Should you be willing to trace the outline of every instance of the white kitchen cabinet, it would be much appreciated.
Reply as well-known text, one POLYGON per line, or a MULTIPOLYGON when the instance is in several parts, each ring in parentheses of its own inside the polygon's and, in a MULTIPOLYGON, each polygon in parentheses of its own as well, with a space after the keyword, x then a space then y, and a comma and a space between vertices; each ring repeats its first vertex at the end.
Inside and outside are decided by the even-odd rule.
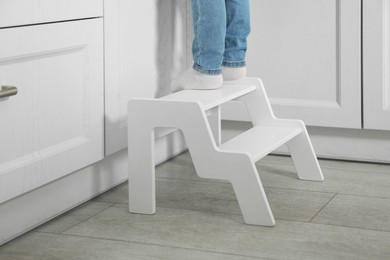
POLYGON ((390 130, 390 0, 364 0, 363 4, 363 86, 364 98, 363 102, 364 106, 364 129, 390 130))
POLYGON ((0 203, 44 185, 104 158, 104 141, 103 52, 103 23, 102 18, 0 29, 0 85, 12 85, 18 88, 18 95, 0 99, 0 203))
POLYGON ((133 97, 160 97, 168 93, 172 75, 172 32, 173 22, 171 1, 161 1, 157 0, 145 1, 111 0, 104 2, 105 53, 105 124, 106 156, 127 147, 127 101, 133 97))
MULTIPOLYGON (((298 118, 303 120, 307 125, 333 127, 352 128, 361 128, 361 35, 360 31, 361 13, 360 1, 352 0, 335 0, 331 1, 317 0, 252 0, 251 5, 251 33, 248 44, 247 63, 249 76, 262 77, 276 115, 283 118, 298 118)), ((243 118, 245 111, 237 104, 231 103, 223 112, 224 119, 243 118)))
MULTIPOLYGON (((169 0, 135 1, 106 0, 103 19, 103 0, 81 0, 77 1, 51 0, 16 0, 0 6, 15 14, 15 19, 2 23, 0 18, 0 79, 1 85, 16 85, 19 91, 17 95, 0 100, 0 245, 99 194, 127 180, 127 143, 127 128, 126 111, 128 100, 132 97, 154 97, 166 95, 171 78, 183 68, 180 64, 186 64, 184 26, 179 26, 183 30, 175 30, 173 25, 177 15, 184 23, 186 16, 169 0), (181 53, 179 62, 173 64, 172 53, 181 53), (31 14, 25 10, 26 6, 30 6, 31 14), (103 88, 103 78, 105 78, 105 92, 103 88), (28 17, 18 17, 22 13, 28 17), (106 157, 103 151, 106 145, 106 157), (180 50, 177 45, 183 45, 180 50)), ((185 149, 183 136, 178 131, 156 139, 155 152, 155 163, 162 162, 185 149)), ((0 9, 1 14, 5 14, 5 9, 0 9)), ((181 6, 186 3, 179 0, 181 6)))
POLYGON ((0 27, 5 27, 25 25, 70 20, 86 18, 99 17, 103 16, 103 0, 25 0, 0 0, 0 27))

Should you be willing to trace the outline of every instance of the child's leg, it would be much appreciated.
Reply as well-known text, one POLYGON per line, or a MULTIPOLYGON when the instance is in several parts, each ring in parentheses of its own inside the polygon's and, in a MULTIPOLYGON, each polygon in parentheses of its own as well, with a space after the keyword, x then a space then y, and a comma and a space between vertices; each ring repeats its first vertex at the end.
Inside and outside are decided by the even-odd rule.
POLYGON ((225 41, 225 49, 223 63, 223 73, 224 79, 229 80, 243 78, 246 74, 246 66, 245 59, 247 47, 247 38, 250 32, 250 13, 249 0, 226 0, 227 26, 225 41))
POLYGON ((226 25, 226 15, 225 0, 192 0, 192 10, 193 20, 194 38, 192 48, 194 63, 193 68, 187 71, 174 80, 171 87, 174 92, 181 89, 214 89, 220 87, 222 84, 222 72, 221 67, 223 59, 225 45, 226 25))

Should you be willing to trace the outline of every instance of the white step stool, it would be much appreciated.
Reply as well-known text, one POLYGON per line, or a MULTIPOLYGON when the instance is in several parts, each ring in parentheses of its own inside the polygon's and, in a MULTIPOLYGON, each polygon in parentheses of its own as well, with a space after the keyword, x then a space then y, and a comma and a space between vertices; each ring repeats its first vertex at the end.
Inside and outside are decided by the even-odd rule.
POLYGON ((164 129, 169 132, 172 128, 182 130, 198 175, 203 178, 220 179, 227 180, 231 182, 238 200, 244 219, 247 224, 274 226, 275 221, 255 165, 256 161, 262 158, 283 144, 288 146, 300 180, 323 181, 323 176, 312 146, 304 122, 297 120, 278 119, 274 115, 261 80, 257 78, 246 78, 241 80, 225 84, 217 90, 185 90, 157 99, 138 98, 130 100, 128 104, 128 121, 129 191, 129 211, 133 213, 154 214, 156 210, 155 195, 155 172, 154 151, 155 129, 164 129), (224 103, 233 99, 244 102, 253 124, 253 128, 220 145, 220 116, 219 106, 224 103), (207 113, 212 114, 208 120, 207 113))

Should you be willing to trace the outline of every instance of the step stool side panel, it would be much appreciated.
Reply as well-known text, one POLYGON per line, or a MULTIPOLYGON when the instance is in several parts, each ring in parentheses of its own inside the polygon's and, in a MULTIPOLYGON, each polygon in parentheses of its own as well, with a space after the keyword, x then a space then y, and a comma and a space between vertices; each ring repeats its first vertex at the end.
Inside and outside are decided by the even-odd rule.
MULTIPOLYGON (((186 142, 191 154, 197 172, 200 177, 209 178, 215 178, 215 172, 211 170, 208 166, 210 160, 216 152, 217 148, 206 114, 199 103, 195 102, 186 102, 155 99, 134 99, 129 102, 128 108, 129 122, 129 139, 134 141, 136 149, 141 149, 139 146, 145 141, 138 141, 136 136, 155 128, 160 127, 174 128, 182 130, 186 142), (130 137, 134 136, 134 140, 130 137)), ((133 160, 135 164, 143 164, 145 162, 133 160)), ((149 145, 144 149, 150 149, 149 139, 145 142, 149 145)), ((133 159, 129 158, 130 162, 133 159)))
POLYGON ((292 139, 288 142, 286 144, 290 152, 295 167, 298 175, 299 179, 304 180, 319 181, 323 181, 324 177, 313 147, 305 125, 302 122, 303 131, 297 136, 292 139))
POLYGON ((216 145, 219 146, 221 143, 221 112, 220 105, 209 110, 208 120, 211 130, 213 134, 216 145))
POLYGON ((131 100, 128 104, 128 163, 129 185, 129 211, 133 213, 146 214, 154 214, 156 210, 155 191, 155 177, 154 144, 154 130, 149 121, 143 119, 142 112, 147 109, 145 105, 147 101, 131 100))
POLYGON ((222 171, 231 183, 235 193, 242 213, 246 224, 268 226, 275 226, 275 221, 270 206, 257 170, 249 155, 237 153, 221 152, 215 158, 215 164, 219 166, 214 170, 222 171))
POLYGON ((279 119, 275 117, 264 87, 260 79, 244 79, 247 81, 252 82, 257 84, 257 91, 253 92, 241 97, 239 100, 245 102, 249 114, 252 120, 253 125, 276 126, 293 127, 301 129, 301 133, 286 143, 290 151, 295 166, 300 179, 307 180, 322 181, 324 178, 312 145, 305 125, 301 120, 279 119))

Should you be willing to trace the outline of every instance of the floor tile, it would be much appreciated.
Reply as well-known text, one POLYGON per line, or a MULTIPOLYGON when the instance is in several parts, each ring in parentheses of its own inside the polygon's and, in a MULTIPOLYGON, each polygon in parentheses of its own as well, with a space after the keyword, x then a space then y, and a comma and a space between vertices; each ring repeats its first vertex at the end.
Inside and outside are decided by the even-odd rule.
POLYGON ((319 160, 321 167, 326 168, 330 168, 342 170, 355 171, 371 172, 386 173, 390 173, 390 164, 378 164, 374 163, 356 162, 347 161, 329 160, 319 160))
POLYGON ((290 156, 276 155, 269 155, 265 157, 258 161, 257 160, 257 164, 278 164, 293 165, 293 162, 291 157, 290 156))
MULTIPOLYGON (((292 158, 278 156, 279 159, 284 160, 283 164, 274 163, 260 163, 256 164, 262 181, 264 186, 280 188, 315 191, 321 192, 340 193, 356 195, 382 197, 390 198, 390 172, 368 171, 349 169, 344 169, 322 168, 325 179, 325 182, 320 182, 304 181, 298 180, 296 170, 293 165, 285 164, 284 163, 292 158)), ((186 180, 193 180, 210 182, 215 180, 202 179, 197 176, 190 157, 188 153, 184 153, 163 164, 156 169, 156 176, 162 178, 172 178, 186 180)))
MULTIPOLYGON (((156 203, 158 207, 163 207, 211 212, 222 213, 226 213, 242 215, 233 189, 230 183, 202 182, 184 180, 166 179, 157 179, 156 184, 156 203)), ((278 219, 292 220, 305 222, 309 222, 319 211, 335 194, 318 192, 271 188, 266 188, 266 193, 275 218, 278 219)), ((95 200, 106 202, 128 204, 128 186, 125 184, 100 196, 95 200)))
MULTIPOLYGON (((370 172, 385 173, 390 174, 390 164, 381 164, 360 162, 320 159, 319 162, 321 168, 327 168, 332 169, 345 170, 354 172, 359 171, 366 172, 370 172)), ((293 166, 293 159, 289 156, 277 155, 268 155, 260 160, 255 164, 260 165, 266 165, 271 164, 284 165, 288 165, 293 166)), ((166 167, 179 167, 183 166, 187 167, 193 165, 191 157, 189 152, 185 152, 160 165, 166 167)), ((194 172, 193 166, 189 171, 194 172)))
POLYGON ((53 233, 60 233, 73 226, 96 214, 114 204, 110 203, 98 202, 87 202, 73 209, 65 214, 61 215, 54 219, 41 226, 36 229, 37 231, 53 233))
POLYGON ((368 197, 349 195, 338 194, 313 220, 313 222, 318 223, 353 227, 386 231, 390 231, 390 198, 382 198, 368 197))
MULTIPOLYGON (((320 159, 319 162, 321 168, 326 168, 343 170, 352 171, 377 172, 382 173, 390 173, 390 164, 382 164, 363 162, 344 161, 340 160, 336 160, 320 159)), ((278 164, 293 165, 293 161, 290 156, 276 155, 268 155, 262 159, 257 162, 258 165, 267 164, 278 164)))
POLYGON ((176 179, 193 180, 211 182, 222 182, 229 183, 225 180, 220 180, 201 178, 196 173, 192 159, 189 152, 185 152, 161 164, 156 167, 156 178, 171 178, 176 179))
POLYGON ((266 187, 266 193, 272 210, 275 218, 278 219, 304 222, 308 222, 336 195, 333 193, 315 192, 298 190, 294 190, 274 188, 266 187))
POLYGON ((128 185, 127 181, 115 187, 96 197, 92 199, 92 201, 101 202, 121 204, 127 204, 128 202, 128 185))
POLYGON ((161 164, 156 167, 156 177, 165 178, 185 179, 192 180, 202 180, 196 173, 193 163, 188 153, 185 153, 173 158, 166 162, 161 164))
MULTIPOLYGON (((237 214, 242 215, 232 186, 226 183, 213 183, 176 180, 165 180, 161 179, 157 181, 157 206, 162 207, 193 210, 209 212, 237 214)), ((331 193, 322 193, 282 189, 272 188, 267 188, 266 193, 275 218, 307 222, 316 215, 319 210, 335 195, 331 193)))
POLYGON ((257 165, 259 173, 264 185, 270 187, 271 187, 316 191, 321 192, 327 192, 366 196, 383 197, 390 198, 390 174, 388 173, 352 171, 324 168, 323 172, 325 180, 322 182, 306 181, 298 180, 294 166, 285 165, 269 164, 267 165, 257 165))
POLYGON ((286 221, 280 220, 275 227, 264 227, 245 225, 239 215, 224 214, 163 208, 158 208, 155 215, 128 214, 127 206, 119 204, 111 207, 65 232, 66 234, 146 243, 176 247, 180 247, 217 252, 275 259, 384 259, 390 255, 388 243, 390 239, 390 232, 384 232, 318 224, 286 221))
POLYGON ((129 242, 99 239, 75 236, 50 234, 46 233, 30 233, 30 234, 11 242, 0 248, 0 259, 5 260, 50 260, 54 259, 69 260, 105 260, 109 259, 116 260, 124 259, 122 260, 134 259, 138 260, 173 259, 180 260, 187 259, 191 260, 206 259, 234 260, 245 259, 259 259, 239 256, 222 254, 185 249, 142 244, 129 242))
MULTIPOLYGON (((195 200, 201 198, 208 198, 217 200, 236 200, 236 198, 230 183, 207 182, 207 181, 202 182, 196 181, 165 178, 156 178, 156 200, 160 203, 172 203, 176 202, 179 203, 184 199, 186 204, 191 196, 195 200)), ((125 183, 95 198, 94 201, 113 203, 126 204, 128 203, 128 187, 127 183, 125 183)))

